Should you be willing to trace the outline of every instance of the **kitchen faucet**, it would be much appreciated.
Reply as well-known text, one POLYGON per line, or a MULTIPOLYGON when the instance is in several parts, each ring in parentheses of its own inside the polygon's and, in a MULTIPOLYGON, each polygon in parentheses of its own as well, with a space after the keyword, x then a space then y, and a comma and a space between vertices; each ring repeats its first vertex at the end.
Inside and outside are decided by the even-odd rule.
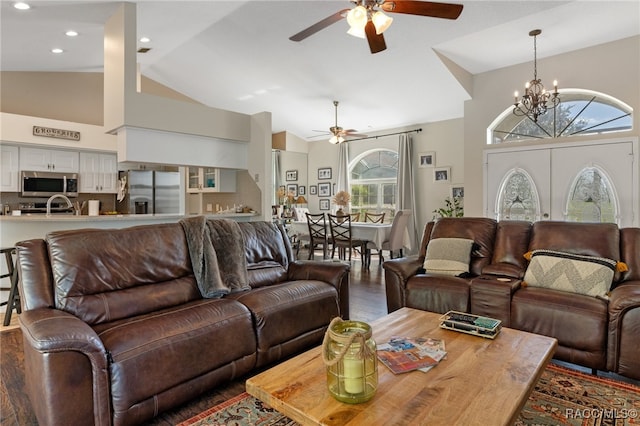
POLYGON ((73 208, 73 204, 72 203, 68 197, 62 194, 54 194, 54 195, 50 197, 47 201, 46 206, 46 215, 47 217, 51 215, 51 206, 52 200, 56 199, 57 198, 61 198, 66 201, 69 208, 73 208))

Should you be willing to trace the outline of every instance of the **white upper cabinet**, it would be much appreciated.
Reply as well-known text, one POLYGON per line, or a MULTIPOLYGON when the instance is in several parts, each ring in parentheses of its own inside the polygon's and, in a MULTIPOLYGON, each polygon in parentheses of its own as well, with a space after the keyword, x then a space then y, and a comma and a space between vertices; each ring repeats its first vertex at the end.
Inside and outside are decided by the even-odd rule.
POLYGON ((1 145, 0 148, 0 192, 17 192, 20 190, 19 183, 19 149, 17 146, 1 145))
POLYGON ((117 158, 116 154, 85 152, 80 152, 80 187, 79 192, 84 193, 117 193, 118 185, 117 179, 118 169, 117 158))
POLYGON ((79 155, 78 151, 73 151, 33 148, 20 148, 20 170, 31 171, 45 171, 65 173, 79 173, 79 155))
POLYGON ((187 192, 192 193, 215 192, 235 192, 236 188, 236 170, 223 169, 210 167, 188 167, 187 180, 187 192))

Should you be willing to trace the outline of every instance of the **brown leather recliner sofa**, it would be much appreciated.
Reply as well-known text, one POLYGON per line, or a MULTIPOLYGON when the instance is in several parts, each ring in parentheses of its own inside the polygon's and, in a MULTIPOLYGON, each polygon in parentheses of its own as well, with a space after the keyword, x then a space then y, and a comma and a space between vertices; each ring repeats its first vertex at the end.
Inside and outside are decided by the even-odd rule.
POLYGON ((218 237, 216 253, 224 270, 235 257, 246 260, 246 283, 251 289, 230 293, 220 298, 203 298, 192 267, 188 234, 180 223, 139 226, 116 230, 85 229, 50 233, 44 238, 17 243, 22 313, 19 318, 24 337, 26 387, 40 425, 124 425, 139 424, 216 386, 320 343, 330 321, 336 316, 349 317, 349 265, 336 262, 294 261, 288 238, 281 227, 265 222, 237 223, 243 253, 231 256, 219 256, 230 240, 218 237))
POLYGON ((598 370, 613 372, 640 381, 640 228, 618 228, 615 224, 542 221, 533 223, 522 221, 497 221, 486 218, 459 218, 442 218, 426 224, 418 255, 386 261, 384 265, 388 312, 392 312, 404 306, 440 313, 455 310, 501 319, 504 326, 553 337, 559 341, 554 358, 598 370), (578 255, 599 257, 625 262, 627 271, 615 270, 610 292, 600 298, 561 290, 522 285, 529 262, 523 255, 534 250, 551 250, 578 255), (460 238, 474 240, 468 272, 454 276, 427 273, 423 267, 429 241, 438 238, 460 238))

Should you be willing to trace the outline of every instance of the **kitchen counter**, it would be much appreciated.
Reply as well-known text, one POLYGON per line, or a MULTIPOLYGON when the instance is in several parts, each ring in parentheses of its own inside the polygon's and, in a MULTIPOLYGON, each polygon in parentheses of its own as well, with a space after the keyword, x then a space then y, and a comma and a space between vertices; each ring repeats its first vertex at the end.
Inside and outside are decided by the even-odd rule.
MULTIPOLYGON (((47 233, 58 230, 66 230, 86 228, 114 229, 139 225, 169 223, 176 222, 188 216, 176 214, 156 214, 130 215, 126 214, 91 216, 86 215, 56 214, 49 215, 34 213, 24 213, 19 216, 0 216, 0 247, 9 247, 14 246, 16 242, 34 238, 44 238, 47 233)), ((264 220, 258 213, 222 213, 204 215, 209 218, 225 218, 244 221, 264 220)))
MULTIPOLYGON (((112 221, 133 220, 142 222, 149 221, 156 221, 169 222, 173 220, 177 221, 190 215, 170 214, 114 214, 94 216, 84 215, 62 214, 52 214, 49 216, 43 213, 24 213, 19 216, 6 215, 4 216, 0 215, 0 222, 7 221, 7 222, 38 221, 54 222, 58 221, 65 222, 69 221, 78 222, 112 221)), ((209 218, 219 218, 244 219, 258 217, 258 213, 220 213, 216 214, 211 214, 203 215, 209 218)))

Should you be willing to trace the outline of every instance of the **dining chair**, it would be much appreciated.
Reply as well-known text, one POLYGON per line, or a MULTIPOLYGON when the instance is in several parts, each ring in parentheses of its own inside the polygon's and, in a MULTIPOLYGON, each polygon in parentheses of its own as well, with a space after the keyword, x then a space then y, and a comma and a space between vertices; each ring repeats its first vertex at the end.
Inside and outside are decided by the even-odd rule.
POLYGON ((334 257, 336 248, 338 248, 338 257, 342 260, 346 260, 346 250, 349 249, 349 256, 348 260, 351 261, 352 251, 357 248, 359 248, 363 266, 367 266, 366 259, 366 241, 352 238, 351 215, 340 216, 328 214, 331 236, 332 249, 331 253, 331 257, 334 257))
MULTIPOLYGON (((386 250, 390 252, 389 256, 392 260, 394 257, 394 252, 400 253, 398 257, 403 257, 404 240, 405 232, 407 228, 412 212, 411 210, 406 209, 404 210, 399 210, 394 217, 389 235, 389 236, 382 244, 378 250, 379 262, 380 266, 384 262, 383 251, 386 250)), ((368 256, 371 256, 370 252, 373 247, 370 242, 367 247, 368 256)))
POLYGON ((305 213, 309 232, 308 239, 309 237, 309 253, 308 260, 314 259, 314 251, 318 246, 322 246, 323 254, 323 259, 327 258, 329 239, 327 234, 326 219, 324 213, 317 214, 305 213))
POLYGON ((352 223, 353 222, 359 222, 360 220, 360 214, 359 212, 357 213, 350 213, 352 223))
POLYGON ((384 221, 385 213, 379 213, 381 214, 365 212, 365 222, 378 223, 383 223, 384 221))

